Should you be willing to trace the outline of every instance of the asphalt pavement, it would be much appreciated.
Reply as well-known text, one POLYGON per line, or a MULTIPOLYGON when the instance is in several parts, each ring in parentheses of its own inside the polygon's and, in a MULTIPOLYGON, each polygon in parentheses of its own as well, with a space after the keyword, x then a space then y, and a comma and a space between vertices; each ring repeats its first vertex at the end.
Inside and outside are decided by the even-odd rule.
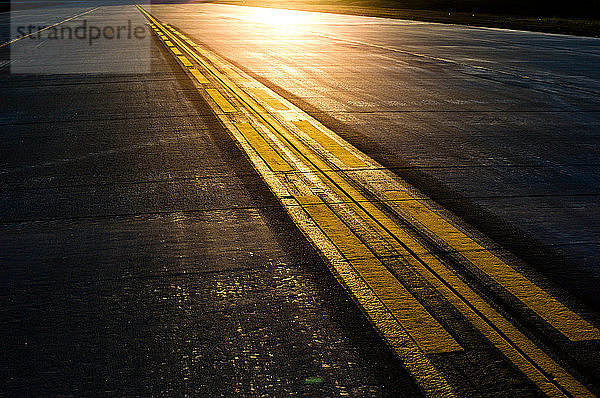
MULTIPOLYGON (((103 395, 420 396, 423 392, 328 269, 327 264, 290 218, 177 61, 150 31, 143 39, 105 42, 95 46, 83 39, 58 54, 54 42, 23 39, 10 44, 0 80, 5 100, 0 106, 3 140, 0 146, 0 240, 3 360, 1 374, 7 395, 103 395)), ((600 280, 599 159, 600 81, 598 39, 349 16, 209 4, 166 4, 147 7, 153 15, 219 55, 336 132, 341 137, 457 215, 576 298, 593 312, 600 309, 596 286, 600 280)), ((540 392, 461 318, 452 312, 435 318, 466 348, 464 353, 435 355, 432 360, 460 395, 534 396, 540 392)), ((126 19, 145 26, 143 15, 133 6, 83 4, 79 7, 22 10, 11 21, 33 20, 51 24, 77 16, 66 23, 75 27, 84 18, 96 26, 126 19)), ((596 342, 548 344, 544 337, 527 335, 543 348, 567 351, 567 360, 558 362, 597 389, 597 376, 585 372, 599 367, 590 355, 598 350, 596 342)))

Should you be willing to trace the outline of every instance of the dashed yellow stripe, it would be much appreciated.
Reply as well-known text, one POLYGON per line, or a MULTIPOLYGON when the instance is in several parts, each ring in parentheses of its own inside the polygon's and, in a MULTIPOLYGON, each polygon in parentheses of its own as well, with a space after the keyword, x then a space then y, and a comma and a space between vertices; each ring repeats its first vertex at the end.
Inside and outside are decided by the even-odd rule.
POLYGON ((221 109, 224 112, 230 113, 231 112, 235 112, 236 110, 235 108, 218 90, 214 89, 206 89, 206 91, 215 102, 221 109))
POLYGON ((301 121, 293 121, 294 125, 315 140, 318 144, 331 153, 349 167, 366 167, 366 164, 351 153, 337 142, 318 129, 308 121, 303 120, 301 121))
POLYGON ((173 53, 177 56, 183 56, 182 52, 176 47, 172 47, 170 48, 173 53))
POLYGON ((323 232, 335 245, 372 290, 390 311, 402 326, 424 352, 429 354, 462 351, 462 348, 449 334, 390 272, 340 219, 317 196, 295 196, 298 201, 323 232))
POLYGON ((183 56, 178 56, 178 58, 183 65, 187 67, 189 67, 193 66, 191 62, 190 62, 188 58, 182 55, 183 56))
POLYGON ((401 229, 379 210, 369 208, 369 210, 382 224, 390 232, 411 251, 418 254, 423 263, 417 260, 403 246, 396 242, 394 246, 397 251, 451 303, 501 352, 548 396, 553 397, 564 397, 563 392, 554 384, 550 383, 546 375, 550 375, 557 383, 576 397, 587 397, 591 394, 585 387, 540 349, 513 325, 495 310, 467 285, 451 270, 442 263, 411 236, 401 229), (476 313, 473 308, 482 313, 489 323, 476 313), (461 295, 466 302, 461 299, 455 292, 461 295))
POLYGON ((565 306, 554 297, 501 260, 426 206, 405 192, 397 191, 389 191, 385 194, 390 200, 399 201, 401 209, 470 261, 474 265, 493 279, 521 301, 547 322, 571 340, 575 341, 596 339, 600 339, 600 331, 565 306))
POLYGON ((287 106, 276 98, 268 94, 262 89, 258 88, 254 88, 254 89, 249 90, 257 96, 259 100, 267 104, 272 108, 276 110, 290 110, 287 106))
POLYGON ((208 84, 209 82, 206 78, 199 70, 195 68, 193 68, 189 69, 189 71, 198 82, 202 84, 208 84))
POLYGON ((271 146, 254 128, 253 126, 248 123, 235 123, 235 126, 272 170, 277 172, 288 171, 292 171, 293 169, 271 146))
POLYGON ((174 47, 174 44, 170 41, 166 39, 166 36, 165 38, 165 44, 169 47, 174 47))

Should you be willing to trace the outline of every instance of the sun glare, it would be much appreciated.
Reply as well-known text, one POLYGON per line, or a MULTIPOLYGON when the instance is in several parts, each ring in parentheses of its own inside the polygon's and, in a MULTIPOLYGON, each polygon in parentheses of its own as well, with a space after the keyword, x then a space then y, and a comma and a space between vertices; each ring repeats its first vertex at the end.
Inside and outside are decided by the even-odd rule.
POLYGON ((251 20, 273 26, 294 25, 298 25, 310 23, 312 19, 311 13, 299 11, 281 9, 265 8, 256 8, 251 15, 247 15, 251 20))

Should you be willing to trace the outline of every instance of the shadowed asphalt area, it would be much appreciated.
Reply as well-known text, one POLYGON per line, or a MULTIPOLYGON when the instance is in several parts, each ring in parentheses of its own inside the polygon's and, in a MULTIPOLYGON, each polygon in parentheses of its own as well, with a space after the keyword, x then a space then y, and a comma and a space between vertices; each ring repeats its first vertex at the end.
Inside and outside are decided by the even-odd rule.
POLYGON ((0 145, 0 291, 3 350, 1 372, 4 393, 9 396, 100 395, 241 395, 371 395, 416 396, 420 392, 287 217, 178 67, 154 43, 151 48, 152 69, 149 75, 68 75, 64 76, 2 75, 0 82, 6 100, 1 106, 3 139, 0 145))

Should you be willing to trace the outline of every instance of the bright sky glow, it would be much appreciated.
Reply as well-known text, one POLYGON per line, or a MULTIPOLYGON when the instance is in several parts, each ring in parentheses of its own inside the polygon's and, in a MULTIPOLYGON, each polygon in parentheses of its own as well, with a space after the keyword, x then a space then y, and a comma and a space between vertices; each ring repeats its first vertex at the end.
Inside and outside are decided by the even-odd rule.
POLYGON ((274 26, 286 26, 307 24, 313 22, 315 18, 313 14, 314 13, 282 9, 264 8, 253 8, 241 18, 246 20, 274 26))

